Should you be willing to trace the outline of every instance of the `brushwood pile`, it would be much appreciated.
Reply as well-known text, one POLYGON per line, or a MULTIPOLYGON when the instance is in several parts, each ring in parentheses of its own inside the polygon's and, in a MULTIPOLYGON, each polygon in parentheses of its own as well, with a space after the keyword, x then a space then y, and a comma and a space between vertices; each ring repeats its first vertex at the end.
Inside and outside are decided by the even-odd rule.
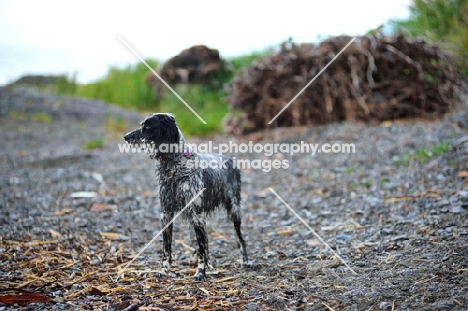
POLYGON ((356 38, 339 56, 338 53, 353 39, 345 36, 329 38, 318 44, 297 44, 290 42, 283 43, 278 52, 255 62, 235 77, 228 91, 228 100, 231 112, 224 119, 224 128, 226 132, 237 135, 258 131, 270 126, 281 127, 318 125, 332 122, 351 121, 377 122, 394 119, 415 117, 432 118, 437 117, 449 111, 457 101, 461 90, 466 90, 458 67, 449 54, 436 45, 420 40, 410 40, 401 35, 395 36, 369 35, 356 38), (302 90, 304 91, 269 126, 269 122, 302 90), (337 54, 338 56, 306 89, 305 87, 337 54))

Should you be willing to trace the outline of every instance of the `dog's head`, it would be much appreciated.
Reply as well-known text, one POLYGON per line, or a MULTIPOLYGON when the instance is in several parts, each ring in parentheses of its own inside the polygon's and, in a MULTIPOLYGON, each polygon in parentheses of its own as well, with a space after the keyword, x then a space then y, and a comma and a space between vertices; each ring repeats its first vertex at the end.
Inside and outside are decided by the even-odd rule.
POLYGON ((127 143, 135 146, 152 150, 157 152, 158 148, 163 144, 171 145, 176 144, 183 144, 185 141, 182 134, 177 125, 174 116, 168 113, 156 113, 158 114, 153 114, 141 122, 141 127, 126 134, 124 137, 127 143))

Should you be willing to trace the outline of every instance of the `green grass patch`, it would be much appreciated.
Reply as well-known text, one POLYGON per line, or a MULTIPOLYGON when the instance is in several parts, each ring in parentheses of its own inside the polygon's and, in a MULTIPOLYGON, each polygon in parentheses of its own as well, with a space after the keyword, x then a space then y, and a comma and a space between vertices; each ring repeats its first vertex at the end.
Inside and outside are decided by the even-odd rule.
POLYGON ((391 20, 389 23, 393 31, 399 32, 413 38, 425 37, 428 41, 443 44, 444 49, 446 49, 452 54, 459 65, 462 73, 468 77, 468 20, 466 17, 468 13, 468 1, 464 0, 412 0, 409 7, 410 14, 407 20, 391 20))
MULTIPOLYGON (((156 103, 152 88, 146 84, 146 76, 149 71, 145 65, 140 62, 134 65, 129 65, 125 68, 111 67, 105 77, 91 84, 78 85, 73 95, 88 98, 99 99, 109 103, 112 103, 122 107, 141 110, 153 108, 156 103)), ((156 68, 159 63, 155 60, 147 59, 146 61, 152 68, 156 68)))
POLYGON ((351 186, 356 187, 361 187, 370 188, 372 186, 372 182, 368 180, 363 180, 360 182, 355 182, 351 183, 351 186))
POLYGON ((10 84, 14 85, 31 85, 40 91, 71 94, 75 93, 77 84, 76 81, 76 73, 70 76, 66 75, 26 75, 21 77, 15 81, 10 84))
POLYGON ((27 117, 26 114, 22 112, 11 111, 9 112, 8 113, 8 117, 12 120, 18 120, 18 121, 22 120, 26 120, 27 117))
POLYGON ((46 123, 46 124, 51 123, 53 119, 52 115, 51 115, 47 113, 36 113, 31 115, 31 120, 35 122, 46 123))
POLYGON ((313 181, 318 181, 320 179, 321 173, 321 169, 315 168, 311 168, 308 175, 308 180, 313 181))
POLYGON ((248 54, 235 57, 229 59, 230 64, 231 64, 235 71, 237 71, 243 68, 250 66, 254 62, 257 60, 267 56, 275 52, 274 48, 267 48, 267 49, 260 51, 256 51, 248 54))
POLYGON ((89 140, 84 142, 83 147, 88 150, 92 150, 102 148, 104 144, 103 141, 103 139, 96 139, 92 140, 89 140))
POLYGON ((13 120, 22 121, 27 120, 29 116, 30 120, 35 122, 46 123, 46 124, 51 123, 53 119, 52 115, 51 115, 47 113, 37 113, 29 115, 25 113, 21 112, 10 111, 9 113, 8 111, 8 117, 13 120))
POLYGON ((86 122, 81 121, 77 121, 73 124, 75 124, 75 126, 81 129, 87 128, 86 127, 86 122))
POLYGON ((380 188, 381 186, 382 188, 385 184, 386 183, 389 181, 386 177, 381 177, 379 181, 380 188))
POLYGON ((220 91, 208 91, 205 87, 198 85, 181 85, 175 87, 175 91, 183 98, 186 103, 192 107, 207 124, 203 124, 192 112, 186 105, 172 93, 168 94, 162 101, 158 112, 166 112, 173 113, 176 117, 178 125, 186 135, 200 136, 204 136, 208 134, 220 132, 222 129, 222 119, 229 112, 228 104, 221 99, 226 95, 220 91))
POLYGON ((107 116, 105 120, 105 125, 106 129, 113 131, 120 132, 122 132, 128 129, 128 125, 126 119, 122 116, 112 117, 114 116, 107 116))
POLYGON ((53 107, 58 109, 59 108, 63 107, 64 104, 62 100, 60 100, 56 101, 53 105, 53 107))
POLYGON ((394 166, 398 166, 403 165, 408 166, 411 162, 416 161, 421 164, 424 164, 428 162, 432 159, 440 156, 446 153, 450 150, 450 142, 441 142, 428 149, 424 148, 419 149, 416 153, 406 153, 400 158, 393 161, 394 166))
MULTIPOLYGON (((153 88, 146 84, 146 77, 149 71, 147 67, 140 62, 124 67, 111 67, 105 76, 91 84, 77 84, 74 76, 67 79, 59 79, 53 90, 60 94, 67 94, 87 98, 100 100, 133 110, 144 111, 151 113, 162 112, 169 112, 174 114, 180 127, 186 136, 203 136, 222 132, 222 120, 229 111, 228 103, 223 100, 227 95, 224 90, 226 84, 230 82, 236 73, 243 68, 250 65, 256 60, 272 53, 273 49, 265 49, 265 50, 227 59, 223 70, 216 76, 217 82, 210 86, 202 85, 180 85, 172 86, 185 102, 193 108, 207 124, 203 124, 180 99, 175 96, 171 91, 164 87, 165 97, 158 102, 155 98, 153 88)), ((125 131, 128 127, 124 120, 109 117, 106 121, 105 127, 114 131, 125 131)), ((159 61, 152 59, 144 60, 153 68, 158 68, 159 61)))

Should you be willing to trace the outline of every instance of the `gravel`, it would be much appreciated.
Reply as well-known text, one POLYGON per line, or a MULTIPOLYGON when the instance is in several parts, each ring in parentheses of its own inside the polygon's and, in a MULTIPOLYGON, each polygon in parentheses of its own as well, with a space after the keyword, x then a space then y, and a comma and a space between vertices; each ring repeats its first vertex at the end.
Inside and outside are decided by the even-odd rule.
MULTIPOLYGON (((287 160, 290 168, 265 171, 251 168, 243 170, 243 226, 252 267, 242 270, 233 229, 223 213, 213 215, 207 223, 213 269, 208 270, 207 282, 192 282, 193 267, 189 265, 193 235, 184 221, 176 221, 174 236, 174 268, 169 279, 157 279, 155 275, 160 266, 161 243, 160 238, 132 263, 123 274, 117 274, 159 230, 159 205, 154 177, 154 165, 145 154, 120 153, 118 147, 127 131, 136 128, 144 115, 92 100, 38 93, 31 88, 0 88, 0 125, 2 136, 0 159, 0 296, 10 294, 41 293, 55 302, 9 305, 0 303, 0 310, 69 310, 78 309, 137 310, 208 309, 215 310, 466 310, 468 305, 468 183, 459 172, 468 171, 467 163, 460 162, 448 152, 439 155, 427 153, 468 134, 468 103, 463 103, 441 120, 402 120, 378 124, 344 123, 318 127, 273 129, 243 137, 218 136, 210 138, 216 143, 231 141, 267 143, 355 143, 355 154, 275 154, 270 157, 260 154, 230 154, 239 159, 287 160), (344 265, 281 201, 269 188, 273 189, 353 270, 344 265), (87 142, 102 141, 101 148, 86 148, 87 142)), ((191 137, 189 142, 202 142, 207 139, 191 137)))

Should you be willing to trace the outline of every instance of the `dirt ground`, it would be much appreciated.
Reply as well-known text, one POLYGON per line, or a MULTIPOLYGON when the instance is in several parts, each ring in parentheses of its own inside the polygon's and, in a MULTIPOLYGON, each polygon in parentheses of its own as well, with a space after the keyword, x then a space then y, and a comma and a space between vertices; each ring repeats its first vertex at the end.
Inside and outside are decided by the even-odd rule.
MULTIPOLYGON (((209 138, 215 142, 308 143, 354 143, 355 153, 279 154, 230 154, 238 159, 287 160, 290 168, 265 171, 253 168, 243 170, 243 228, 252 267, 246 270, 241 267, 233 229, 223 213, 211 217, 208 225, 212 266, 204 283, 191 281, 195 268, 189 264, 193 237, 185 221, 176 220, 174 239, 174 266, 168 279, 154 277, 160 267, 161 237, 152 243, 131 265, 125 266, 161 230, 153 162, 144 154, 120 153, 118 146, 126 132, 137 127, 143 115, 113 107, 101 102, 69 97, 40 94, 30 89, 11 90, 0 88, 0 126, 1 130, 0 169, 0 310, 372 310, 468 310, 468 180, 463 176, 468 171, 466 162, 458 162, 443 147, 468 133, 468 104, 462 102, 455 112, 437 121, 412 120, 385 122, 377 126, 348 123, 306 128, 282 128, 242 137, 220 136, 209 138), (281 201, 269 188, 273 190, 342 257, 352 270, 339 261, 281 201)), ((196 138, 189 138, 189 142, 202 142, 196 138)))

